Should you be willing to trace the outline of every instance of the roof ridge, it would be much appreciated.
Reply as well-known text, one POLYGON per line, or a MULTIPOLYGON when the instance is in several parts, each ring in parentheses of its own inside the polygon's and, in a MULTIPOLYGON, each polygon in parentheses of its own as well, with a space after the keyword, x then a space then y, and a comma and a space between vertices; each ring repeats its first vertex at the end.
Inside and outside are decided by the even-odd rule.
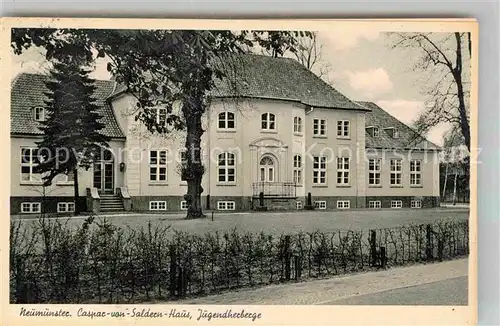
MULTIPOLYGON (((38 73, 28 72, 22 72, 18 74, 17 74, 15 78, 12 80, 14 81, 18 79, 22 76, 24 75, 41 77, 44 78, 49 78, 51 77, 47 74, 38 73)), ((109 83, 114 81, 112 80, 108 80, 102 79, 92 78, 94 81, 98 82, 102 82, 109 83)))

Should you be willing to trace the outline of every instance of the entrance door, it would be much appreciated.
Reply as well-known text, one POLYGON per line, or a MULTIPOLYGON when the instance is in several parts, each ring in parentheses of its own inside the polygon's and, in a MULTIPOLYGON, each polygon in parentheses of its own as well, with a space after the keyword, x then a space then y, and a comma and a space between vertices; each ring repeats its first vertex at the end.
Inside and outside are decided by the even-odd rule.
POLYGON ((95 188, 97 188, 100 193, 109 194, 114 194, 114 163, 104 162, 98 162, 94 164, 94 168, 93 183, 95 188))
POLYGON ((267 156, 261 159, 260 163, 260 167, 259 171, 260 175, 260 179, 258 179, 262 182, 274 182, 275 180, 275 167, 273 159, 267 156))

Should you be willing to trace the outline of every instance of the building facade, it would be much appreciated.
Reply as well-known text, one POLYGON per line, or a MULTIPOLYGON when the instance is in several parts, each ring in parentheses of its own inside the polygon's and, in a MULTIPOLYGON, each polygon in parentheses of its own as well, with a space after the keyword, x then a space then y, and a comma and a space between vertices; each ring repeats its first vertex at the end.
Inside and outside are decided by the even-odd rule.
MULTIPOLYGON (((204 207, 217 210, 288 209, 303 209, 308 203, 308 195, 316 209, 392 208, 410 208, 433 207, 439 205, 439 174, 438 147, 423 138, 373 103, 352 101, 321 80, 294 60, 253 55, 249 55, 240 63, 246 67, 239 77, 238 96, 218 86, 203 121, 202 156, 206 172, 202 181, 204 207)), ((187 208, 183 198, 188 184, 181 179, 180 168, 184 153, 184 133, 177 132, 161 135, 149 132, 135 117, 136 99, 113 81, 97 81, 96 97, 105 127, 102 132, 111 137, 109 147, 90 169, 79 171, 80 194, 85 198, 88 211, 179 211, 187 208)), ((32 173, 36 161, 36 141, 42 137, 38 122, 45 118, 43 98, 45 75, 21 74, 13 81, 11 95, 11 214, 48 212, 67 213, 74 209, 73 196, 73 183, 70 176, 58 176, 51 187, 41 187, 40 176, 32 173)), ((159 122, 165 121, 166 110, 159 108, 154 111, 159 122)))

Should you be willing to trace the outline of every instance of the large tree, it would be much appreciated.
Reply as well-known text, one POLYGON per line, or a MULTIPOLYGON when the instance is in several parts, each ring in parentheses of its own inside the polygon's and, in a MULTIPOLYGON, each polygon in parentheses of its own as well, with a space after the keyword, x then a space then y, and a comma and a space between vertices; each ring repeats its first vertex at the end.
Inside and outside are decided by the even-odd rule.
POLYGON ((128 92, 137 98, 137 119, 143 122, 152 132, 167 133, 176 130, 186 130, 186 163, 183 168, 183 177, 187 182, 187 193, 185 197, 188 204, 187 218, 197 218, 203 216, 201 201, 202 188, 201 183, 205 170, 201 158, 202 117, 210 103, 211 91, 215 88, 217 80, 223 80, 231 84, 233 77, 239 75, 231 69, 238 65, 231 65, 234 55, 248 52, 255 46, 270 50, 273 56, 281 56, 286 51, 296 52, 299 37, 310 37, 310 32, 265 31, 189 30, 135 30, 15 29, 12 35, 12 46, 16 54, 33 45, 44 46, 47 50, 47 58, 51 59, 55 55, 65 52, 65 48, 76 43, 91 61, 93 49, 97 51, 99 57, 109 56, 108 70, 112 72, 118 82, 124 85, 128 92), (161 106, 168 111, 164 122, 159 123, 153 110, 148 109, 161 106), (173 107, 177 105, 181 106, 180 115, 173 107))
POLYGON ((54 63, 46 84, 47 88, 45 106, 48 118, 42 123, 43 139, 37 143, 41 160, 37 167, 37 171, 43 174, 44 187, 50 185, 55 177, 60 174, 73 175, 74 185, 75 215, 79 214, 82 205, 79 196, 78 169, 83 168, 88 169, 93 159, 100 154, 101 148, 108 146, 109 138, 99 132, 105 127, 99 120, 101 116, 96 112, 98 108, 93 97, 95 89, 94 81, 88 77, 90 70, 82 66, 83 62, 77 53, 67 53, 67 56, 61 57, 54 63))
POLYGON ((428 97, 426 108, 419 116, 415 125, 420 133, 425 133, 430 129, 443 123, 448 123, 459 130, 463 137, 466 147, 470 152, 470 107, 469 103, 471 48, 470 33, 392 33, 395 38, 392 47, 396 49, 405 49, 418 54, 418 59, 414 68, 425 73, 428 83, 425 93, 428 97))

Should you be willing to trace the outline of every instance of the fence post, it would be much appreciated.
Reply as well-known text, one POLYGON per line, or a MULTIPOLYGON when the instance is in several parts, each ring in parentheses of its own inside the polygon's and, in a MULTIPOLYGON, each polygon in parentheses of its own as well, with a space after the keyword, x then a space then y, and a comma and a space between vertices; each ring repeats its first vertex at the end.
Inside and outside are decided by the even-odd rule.
POLYGON ((209 193, 206 197, 206 209, 209 210, 210 210, 210 197, 209 193))
POLYGON ((386 267, 387 260, 386 253, 386 248, 384 247, 380 247, 380 259, 381 267, 385 269, 386 267))
POLYGON ((438 259, 440 262, 443 261, 443 257, 444 245, 443 239, 439 238, 438 241, 438 259))
POLYGON ((294 258, 295 276, 295 280, 298 281, 301 277, 301 264, 300 257, 297 255, 296 255, 292 258, 294 258))
POLYGON ((376 266, 377 262, 377 258, 376 241, 376 231, 374 230, 370 230, 370 241, 369 239, 370 245, 370 251, 371 263, 371 267, 376 266))
POLYGON ((174 245, 169 246, 170 266, 170 283, 169 290, 170 296, 175 297, 176 295, 176 288, 177 288, 176 284, 177 264, 177 260, 176 249, 174 245))
POLYGON ((423 244, 423 230, 424 224, 420 224, 419 227, 419 234, 417 242, 418 246, 418 260, 421 261, 423 260, 423 254, 422 250, 423 244))
POLYGON ((433 260, 432 232, 432 228, 431 224, 427 224, 426 229, 426 257, 427 261, 429 261, 433 260))
POLYGON ((185 296, 186 292, 186 277, 185 273, 184 268, 180 267, 177 269, 179 270, 179 274, 177 282, 177 290, 178 296, 183 297, 185 296))
POLYGON ((284 238, 284 245, 283 250, 285 269, 285 280, 287 280, 287 281, 291 279, 291 269, 290 240, 290 235, 286 235, 284 238))

